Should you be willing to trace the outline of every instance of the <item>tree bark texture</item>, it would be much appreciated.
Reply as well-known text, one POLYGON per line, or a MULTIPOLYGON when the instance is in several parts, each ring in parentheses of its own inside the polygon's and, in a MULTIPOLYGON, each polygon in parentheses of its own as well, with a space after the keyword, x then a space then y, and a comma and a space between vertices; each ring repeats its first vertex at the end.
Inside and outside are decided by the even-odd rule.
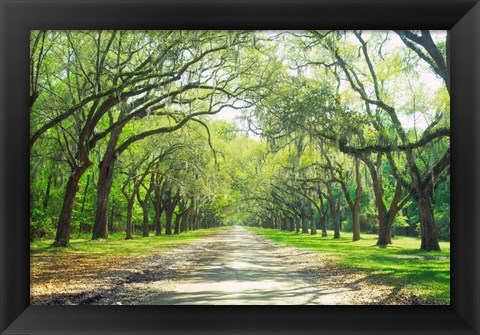
POLYGON ((79 188, 79 181, 82 176, 92 163, 88 162, 80 166, 73 169, 72 173, 69 178, 66 186, 66 190, 58 223, 57 228, 55 240, 52 246, 59 247, 68 247, 69 243, 71 224, 71 220, 75 198, 79 188))

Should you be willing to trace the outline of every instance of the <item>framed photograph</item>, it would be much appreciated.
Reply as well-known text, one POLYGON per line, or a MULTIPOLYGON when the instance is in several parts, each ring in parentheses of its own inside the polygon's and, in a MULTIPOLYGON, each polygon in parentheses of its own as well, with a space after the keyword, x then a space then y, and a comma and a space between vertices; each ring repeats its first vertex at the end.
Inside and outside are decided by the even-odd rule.
POLYGON ((139 334, 205 333, 366 334, 480 334, 479 247, 480 127, 480 4, 473 0, 390 1, 188 0, 0 1, 1 42, 0 95, 0 334, 106 333, 139 334))

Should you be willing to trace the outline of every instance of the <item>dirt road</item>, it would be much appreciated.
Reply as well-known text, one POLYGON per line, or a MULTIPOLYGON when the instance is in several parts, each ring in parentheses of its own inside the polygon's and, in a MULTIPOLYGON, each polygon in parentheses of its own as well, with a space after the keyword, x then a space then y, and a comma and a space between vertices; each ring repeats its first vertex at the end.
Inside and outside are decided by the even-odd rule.
POLYGON ((304 281, 300 275, 292 271, 286 264, 282 258, 275 254, 277 247, 267 240, 242 227, 237 226, 232 229, 216 236, 212 250, 207 250, 194 269, 183 277, 168 286, 168 289, 158 294, 152 294, 149 298, 149 303, 158 304, 226 304, 231 305, 278 304, 304 304, 321 303, 322 297, 314 286, 304 281))
POLYGON ((344 288, 340 286, 335 288, 329 287, 327 282, 322 286, 316 281, 308 279, 305 273, 301 274, 291 264, 297 259, 298 250, 292 254, 292 249, 282 247, 259 235, 240 226, 235 227, 203 240, 198 244, 192 245, 182 251, 183 261, 171 265, 170 269, 175 271, 168 280, 154 274, 158 269, 152 268, 148 274, 144 272, 135 280, 115 289, 113 295, 107 296, 97 302, 101 304, 108 302, 126 304, 150 304, 161 305, 184 304, 253 305, 350 304, 355 303, 351 296, 343 294, 344 288))
POLYGON ((321 304, 331 305, 342 304, 409 304, 416 303, 411 296, 404 295, 401 289, 373 281, 365 274, 354 273, 346 268, 341 268, 332 263, 326 255, 277 244, 243 227, 236 226, 169 251, 143 257, 97 273, 90 273, 84 276, 81 272, 66 281, 62 278, 54 278, 42 284, 39 280, 32 287, 32 304, 157 305, 187 304, 192 305, 288 305, 321 304))

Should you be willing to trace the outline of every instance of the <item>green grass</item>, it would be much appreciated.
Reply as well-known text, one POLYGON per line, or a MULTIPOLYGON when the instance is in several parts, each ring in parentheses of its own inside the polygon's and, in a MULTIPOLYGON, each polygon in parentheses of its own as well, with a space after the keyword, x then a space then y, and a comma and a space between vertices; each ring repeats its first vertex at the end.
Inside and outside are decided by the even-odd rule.
POLYGON ((320 252, 332 258, 336 264, 348 267, 355 271, 369 274, 369 278, 374 281, 379 280, 387 284, 402 287, 408 292, 424 297, 438 300, 449 303, 450 299, 450 242, 440 242, 441 252, 423 252, 419 250, 420 242, 419 238, 401 237, 393 238, 393 245, 383 248, 375 246, 377 235, 363 234, 361 240, 352 243, 352 233, 342 232, 342 237, 336 241, 332 238, 333 232, 329 231, 327 238, 320 235, 297 234, 293 232, 286 232, 273 229, 254 228, 250 227, 251 230, 263 235, 276 242, 320 252))
POLYGON ((72 236, 69 248, 56 248, 52 247, 53 239, 48 239, 42 240, 30 243, 30 252, 32 255, 45 254, 71 253, 78 254, 83 254, 88 257, 97 257, 107 255, 118 255, 141 254, 153 253, 164 250, 172 246, 188 243, 198 238, 203 237, 223 229, 228 229, 228 227, 217 227, 219 228, 202 229, 185 232, 180 234, 167 236, 163 235, 159 236, 142 237, 141 235, 134 235, 132 240, 125 240, 125 233, 118 233, 110 234, 108 239, 91 240, 91 234, 72 236))

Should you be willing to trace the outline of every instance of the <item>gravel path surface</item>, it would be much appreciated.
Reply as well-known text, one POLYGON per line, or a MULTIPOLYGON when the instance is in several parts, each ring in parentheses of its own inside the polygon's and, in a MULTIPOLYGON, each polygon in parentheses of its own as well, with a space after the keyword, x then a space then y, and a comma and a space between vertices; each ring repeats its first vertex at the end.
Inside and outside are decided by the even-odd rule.
MULTIPOLYGON (((300 274, 291 269, 285 261, 285 257, 277 254, 279 247, 268 240, 242 227, 235 226, 232 230, 225 231, 213 238, 204 245, 205 251, 193 259, 195 266, 187 269, 177 280, 166 283, 161 281, 149 281, 128 288, 123 292, 127 298, 139 291, 145 291, 149 292, 144 303, 151 304, 195 304, 252 305, 258 304, 265 305, 320 304, 330 302, 329 294, 321 293, 318 288, 304 280, 300 274)), ((330 292, 335 295, 341 292, 330 292)))
POLYGON ((348 269, 335 266, 325 255, 300 249, 277 244, 243 227, 235 226, 188 244, 162 253, 134 258, 130 261, 119 261, 117 266, 100 272, 75 276, 69 281, 63 281, 61 291, 50 281, 47 288, 43 282, 33 286, 32 304, 153 305, 193 304, 208 305, 292 305, 317 304, 325 305, 378 304, 428 304, 433 302, 423 301, 414 296, 404 294, 401 288, 389 286, 373 280, 366 274, 357 274, 348 269), (48 294, 39 294, 49 289, 48 294))

